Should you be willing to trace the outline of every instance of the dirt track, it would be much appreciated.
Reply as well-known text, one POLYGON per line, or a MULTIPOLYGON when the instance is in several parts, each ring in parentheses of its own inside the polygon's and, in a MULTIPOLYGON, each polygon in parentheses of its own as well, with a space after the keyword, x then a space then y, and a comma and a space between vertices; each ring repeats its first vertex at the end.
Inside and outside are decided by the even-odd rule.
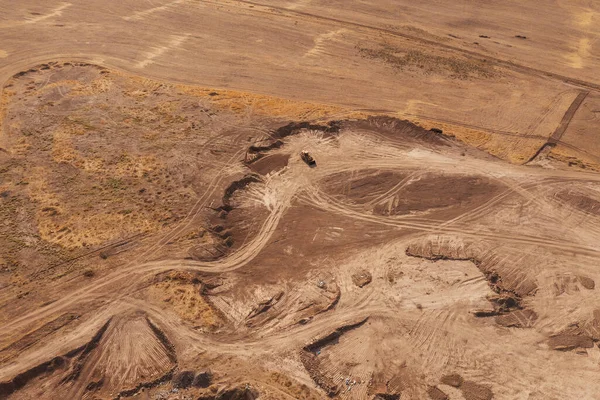
MULTIPOLYGON (((180 1, 38 5, 33 0, 10 9, 0 24, 7 39, 59 30, 43 48, 31 40, 0 43, 3 84, 0 154, 2 220, 0 294, 0 398, 177 398, 181 395, 205 398, 400 398, 592 398, 597 391, 600 319, 596 308, 600 225, 600 179, 589 162, 571 158, 567 165, 551 153, 535 157, 544 168, 521 165, 545 142, 569 143, 569 122, 584 118, 599 85, 589 73, 594 57, 577 61, 578 68, 557 64, 542 43, 525 43, 541 54, 540 66, 532 67, 527 55, 514 64, 504 60, 521 54, 522 49, 472 49, 469 43, 451 43, 435 28, 430 32, 413 26, 376 27, 379 8, 354 12, 350 7, 335 18, 317 1, 273 6, 241 1, 221 3, 180 1), (311 169, 297 155, 307 149, 318 163, 311 169), (393 110, 386 115, 367 116, 374 109, 393 110), (570 84, 590 89, 588 99, 570 84), (413 117, 419 126, 393 116, 413 117), (323 87, 338 78, 344 85, 323 87), (427 129, 442 126, 444 135, 427 129)), ((579 129, 575 149, 585 148, 585 134, 579 129)), ((493 37, 511 31, 507 26, 486 32, 493 37)), ((456 26, 465 35, 468 24, 456 26)))

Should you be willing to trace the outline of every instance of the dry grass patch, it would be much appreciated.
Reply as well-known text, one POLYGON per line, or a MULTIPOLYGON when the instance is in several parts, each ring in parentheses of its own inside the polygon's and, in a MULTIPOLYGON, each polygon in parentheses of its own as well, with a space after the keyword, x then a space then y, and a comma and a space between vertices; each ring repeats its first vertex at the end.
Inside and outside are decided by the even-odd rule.
POLYGON ((377 48, 357 47, 358 53, 365 58, 380 61, 394 68, 402 71, 409 70, 417 70, 427 74, 437 74, 446 75, 452 78, 458 79, 481 78, 489 78, 497 76, 497 72, 494 67, 485 61, 457 56, 446 56, 428 53, 420 49, 400 49, 384 43, 377 48))
POLYGON ((152 299, 158 300, 165 306, 176 312, 181 318, 197 327, 213 331, 221 327, 225 323, 220 315, 204 297, 201 293, 201 289, 200 284, 194 283, 185 277, 182 277, 180 272, 171 272, 163 280, 151 286, 148 291, 148 296, 152 299))

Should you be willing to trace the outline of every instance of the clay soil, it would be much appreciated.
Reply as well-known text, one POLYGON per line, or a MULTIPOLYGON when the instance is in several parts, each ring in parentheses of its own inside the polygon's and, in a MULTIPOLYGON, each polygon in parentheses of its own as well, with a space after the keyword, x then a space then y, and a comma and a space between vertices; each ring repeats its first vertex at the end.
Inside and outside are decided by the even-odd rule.
POLYGON ((205 0, 0 2, 0 398, 14 399, 482 399, 584 399, 597 397, 600 350, 600 271, 600 149, 597 138, 600 83, 595 49, 600 8, 590 2, 416 2, 379 0, 370 2, 205 0), (309 166, 299 155, 307 150, 317 163, 309 166))

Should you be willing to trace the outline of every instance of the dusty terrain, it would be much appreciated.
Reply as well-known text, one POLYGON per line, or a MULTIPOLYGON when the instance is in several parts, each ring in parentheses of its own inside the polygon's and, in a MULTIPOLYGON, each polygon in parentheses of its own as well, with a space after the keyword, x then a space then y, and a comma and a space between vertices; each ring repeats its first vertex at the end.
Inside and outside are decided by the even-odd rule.
POLYGON ((600 8, 591 1, 491 2, 326 1, 308 0, 250 2, 205 0, 0 2, 0 398, 19 399, 428 399, 594 399, 600 391, 600 296, 595 284, 600 278, 600 144, 599 133, 600 81, 597 45, 600 8), (304 149, 317 160, 311 168, 299 156, 304 149))

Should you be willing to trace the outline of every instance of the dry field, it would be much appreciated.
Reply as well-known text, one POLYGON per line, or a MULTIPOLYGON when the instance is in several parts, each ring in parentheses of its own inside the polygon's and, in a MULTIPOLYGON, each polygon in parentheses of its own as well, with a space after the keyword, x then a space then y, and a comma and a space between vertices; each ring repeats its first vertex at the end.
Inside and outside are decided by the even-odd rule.
POLYGON ((600 391, 600 294, 594 284, 600 280, 600 143, 599 6, 592 1, 464 1, 413 2, 405 1, 240 0, 0 1, 0 399, 353 399, 386 400, 595 399, 600 391), (317 160, 312 168, 300 158, 306 150, 317 160))

